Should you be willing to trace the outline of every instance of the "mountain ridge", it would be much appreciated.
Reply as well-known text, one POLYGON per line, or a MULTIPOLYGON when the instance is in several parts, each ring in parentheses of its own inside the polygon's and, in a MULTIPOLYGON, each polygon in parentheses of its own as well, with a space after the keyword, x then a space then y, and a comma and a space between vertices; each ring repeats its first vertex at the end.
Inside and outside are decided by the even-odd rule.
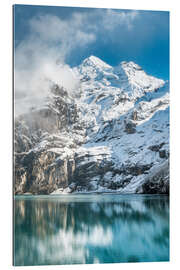
POLYGON ((169 193, 169 187, 169 111, 169 98, 168 85, 165 81, 146 74, 139 65, 132 62, 121 62, 120 67, 112 67, 93 55, 83 61, 79 66, 72 68, 72 73, 81 81, 77 97, 71 97, 66 89, 59 85, 55 84, 51 87, 51 94, 44 109, 29 112, 28 116, 23 116, 16 118, 15 129, 15 194, 23 194, 27 192, 34 194, 53 194, 77 192, 109 192, 132 193, 169 193))

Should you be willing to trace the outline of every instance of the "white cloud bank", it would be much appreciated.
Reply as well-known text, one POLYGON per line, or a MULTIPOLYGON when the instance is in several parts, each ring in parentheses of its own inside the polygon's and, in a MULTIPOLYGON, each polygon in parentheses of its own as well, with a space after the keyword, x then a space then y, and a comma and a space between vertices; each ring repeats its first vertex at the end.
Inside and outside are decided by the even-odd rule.
POLYGON ((18 45, 15 51, 15 114, 18 115, 28 111, 30 107, 35 106, 42 102, 47 95, 50 88, 49 81, 55 82, 65 87, 71 93, 77 89, 79 85, 78 79, 74 77, 69 66, 65 64, 66 59, 71 53, 75 49, 79 50, 85 46, 96 42, 99 33, 108 30, 114 31, 112 30, 121 25, 128 28, 126 30, 131 30, 133 26, 133 21, 139 13, 134 11, 128 12, 118 12, 111 10, 107 10, 97 9, 96 11, 88 13, 72 13, 71 17, 65 20, 63 20, 56 16, 47 14, 32 18, 29 22, 29 36, 18 45))

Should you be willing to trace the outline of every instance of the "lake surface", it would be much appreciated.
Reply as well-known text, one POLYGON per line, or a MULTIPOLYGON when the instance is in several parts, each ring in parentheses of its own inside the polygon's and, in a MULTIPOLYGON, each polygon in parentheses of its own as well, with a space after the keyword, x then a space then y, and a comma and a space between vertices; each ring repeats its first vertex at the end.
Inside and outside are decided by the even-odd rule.
POLYGON ((14 265, 18 266, 25 265, 46 265, 100 263, 140 262, 159 261, 169 261, 169 198, 166 196, 152 195, 128 195, 108 194, 94 195, 96 194, 84 195, 74 195, 43 196, 15 196, 14 211, 14 265))

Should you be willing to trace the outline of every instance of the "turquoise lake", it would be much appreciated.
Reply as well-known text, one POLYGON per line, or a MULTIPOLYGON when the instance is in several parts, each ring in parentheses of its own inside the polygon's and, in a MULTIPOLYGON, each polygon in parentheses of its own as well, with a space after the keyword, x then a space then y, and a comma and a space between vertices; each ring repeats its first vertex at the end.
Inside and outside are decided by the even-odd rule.
POLYGON ((169 261, 169 197, 156 195, 130 195, 108 194, 83 194, 77 195, 69 194, 71 195, 37 196, 15 196, 14 205, 14 265, 18 266, 29 265, 49 265, 72 264, 107 263, 134 262, 142 262, 169 261))

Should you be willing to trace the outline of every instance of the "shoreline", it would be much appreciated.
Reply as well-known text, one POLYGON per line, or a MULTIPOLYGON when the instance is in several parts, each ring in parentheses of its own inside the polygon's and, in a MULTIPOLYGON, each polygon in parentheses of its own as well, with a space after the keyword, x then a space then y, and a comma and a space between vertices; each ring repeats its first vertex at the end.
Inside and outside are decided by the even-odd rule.
POLYGON ((113 195, 130 196, 160 196, 164 196, 169 197, 169 194, 161 194, 153 193, 155 194, 139 193, 128 193, 110 192, 92 192, 94 193, 90 192, 92 193, 71 193, 53 194, 19 194, 13 195, 14 198, 19 197, 51 197, 62 197, 64 196, 69 197, 83 195, 113 195))

